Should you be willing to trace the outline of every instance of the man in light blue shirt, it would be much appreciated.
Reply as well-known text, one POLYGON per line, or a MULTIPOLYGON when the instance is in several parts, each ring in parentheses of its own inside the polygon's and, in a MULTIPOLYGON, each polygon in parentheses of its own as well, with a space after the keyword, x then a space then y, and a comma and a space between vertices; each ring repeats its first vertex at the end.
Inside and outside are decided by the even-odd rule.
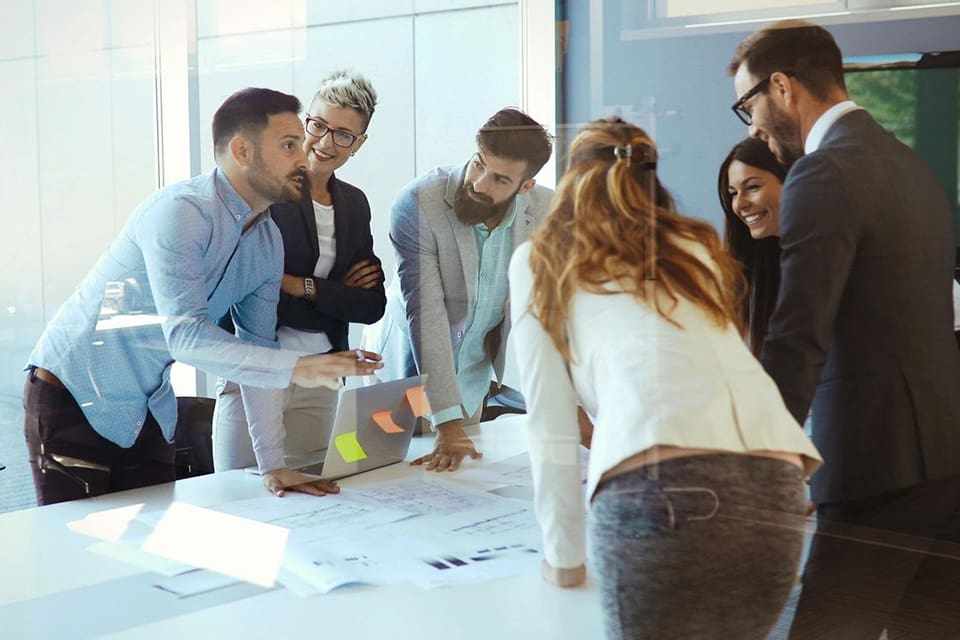
POLYGON ((381 377, 388 379, 427 373, 426 394, 432 413, 429 420, 438 433, 433 452, 413 462, 440 471, 457 469, 464 456, 480 457, 463 427, 477 422, 492 379, 501 380, 509 325, 506 312, 507 270, 513 249, 527 239, 546 214, 553 191, 537 185, 534 178, 551 155, 551 138, 541 125, 517 109, 508 108, 495 113, 477 133, 477 151, 465 166, 437 168, 407 185, 398 196, 391 214, 390 237, 396 252, 400 296, 393 285, 382 327, 381 344, 389 370, 381 377))
MULTIPOLYGON (((251 386, 244 398, 250 416, 270 415, 264 388, 284 388, 293 380, 302 386, 337 385, 337 376, 361 374, 379 367, 346 354, 301 357, 299 353, 280 350, 275 338, 276 310, 283 270, 282 239, 266 210, 272 203, 298 200, 305 170, 304 131, 298 116, 301 106, 297 97, 266 89, 240 90, 225 101, 212 119, 217 168, 207 174, 161 189, 138 206, 118 236, 47 327, 29 359, 24 395, 25 432, 39 505, 145 486, 174 479, 174 435, 178 410, 170 381, 170 367, 176 360, 251 386), (221 330, 215 322, 229 312, 236 328, 235 336, 221 330)), ((337 488, 281 469, 264 481, 273 491, 291 487, 317 494, 337 488)), ((278 443, 254 443, 269 449, 278 443)))

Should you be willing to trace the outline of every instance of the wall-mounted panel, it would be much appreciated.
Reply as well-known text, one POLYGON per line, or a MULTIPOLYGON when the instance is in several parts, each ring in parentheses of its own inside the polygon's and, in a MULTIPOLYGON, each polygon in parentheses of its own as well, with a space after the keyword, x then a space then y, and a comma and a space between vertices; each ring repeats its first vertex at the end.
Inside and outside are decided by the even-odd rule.
POLYGON ((0 61, 0 84, 9 95, 20 96, 15 100, 0 100, 0 138, 4 143, 4 151, 0 156, 0 191, 3 195, 3 205, 0 209, 0 255, 5 266, 0 270, 0 361, 6 364, 0 368, 0 396, 16 396, 21 392, 23 381, 21 368, 44 326, 41 299, 43 285, 39 266, 41 253, 39 202, 39 180, 34 60, 0 61))
POLYGON ((294 21, 297 26, 311 26, 343 22, 353 22, 383 18, 412 15, 414 8, 414 0, 365 0, 361 3, 354 0, 305 0, 294 5, 294 21))
MULTIPOLYGON (((37 54, 42 56, 95 51, 101 50, 109 45, 107 36, 108 16, 103 0, 36 0, 37 4, 36 18, 37 44, 37 54)), ((149 20, 152 22, 152 11, 149 20)))
POLYGON ((3 7, 3 18, 0 22, 0 60, 15 58, 29 57, 35 55, 35 0, 20 0, 3 7))
POLYGON ((152 46, 139 47, 110 50, 112 116, 111 121, 114 219, 114 232, 119 231, 137 205, 158 187, 157 174, 158 157, 156 132, 158 115, 156 109, 154 50, 152 46))
POLYGON ((308 28, 297 41, 298 60, 294 67, 295 91, 308 110, 320 79, 335 69, 348 68, 363 74, 370 80, 378 94, 378 105, 367 132, 369 137, 362 148, 338 172, 338 176, 364 190, 370 202, 373 219, 375 248, 384 263, 385 273, 392 273, 394 265, 393 251, 388 238, 389 211, 397 192, 415 176, 414 98, 413 75, 413 17, 389 19, 308 28), (384 43, 392 53, 388 56, 383 54, 383 49, 366 46, 370 42, 384 43))
POLYGON ((198 37, 202 38, 285 29, 295 26, 294 22, 295 6, 301 5, 306 0, 272 0, 268 3, 261 0, 196 0, 198 37))
POLYGON ((480 8, 507 5, 517 5, 517 0, 414 0, 414 6, 415 12, 419 14, 431 12, 460 10, 471 8, 480 8))
MULTIPOLYGON (((118 48, 152 45, 154 41, 155 13, 155 0, 122 0, 106 3, 110 9, 107 16, 108 46, 118 48)), ((163 3, 171 0, 158 0, 163 3)))
POLYGON ((499 108, 519 105, 519 30, 517 5, 511 5, 455 12, 417 15, 415 28, 417 175, 435 166, 465 163, 476 150, 474 139, 477 129, 499 108))
POLYGON ((40 176, 41 237, 43 245, 44 306, 47 320, 70 294, 114 236, 114 189, 111 121, 113 109, 110 86, 110 54, 104 51, 45 57, 37 59, 37 116, 40 124, 38 144, 40 176))
POLYGON ((201 39, 198 43, 199 109, 199 126, 201 165, 203 171, 210 171, 215 166, 210 128, 214 112, 229 95, 243 88, 252 86, 265 87, 289 93, 293 91, 293 73, 292 34, 290 30, 201 39))

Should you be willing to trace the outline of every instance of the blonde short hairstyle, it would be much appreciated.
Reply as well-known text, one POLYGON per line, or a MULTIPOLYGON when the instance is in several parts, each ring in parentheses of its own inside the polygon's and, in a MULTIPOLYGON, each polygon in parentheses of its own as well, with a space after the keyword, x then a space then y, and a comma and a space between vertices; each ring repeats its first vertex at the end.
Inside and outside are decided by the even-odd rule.
POLYGON ((343 108, 352 108, 362 116, 365 130, 368 126, 374 112, 377 101, 377 94, 369 80, 361 74, 346 70, 337 70, 330 74, 321 81, 313 100, 321 99, 330 104, 343 108))

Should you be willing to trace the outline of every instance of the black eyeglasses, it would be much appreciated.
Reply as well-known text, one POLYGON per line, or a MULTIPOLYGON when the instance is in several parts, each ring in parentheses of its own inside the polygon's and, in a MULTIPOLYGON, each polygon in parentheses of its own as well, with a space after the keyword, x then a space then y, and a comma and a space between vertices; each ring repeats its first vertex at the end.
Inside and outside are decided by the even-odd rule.
POLYGON ((348 148, 353 145, 359 136, 342 129, 334 129, 322 120, 309 116, 305 117, 305 130, 311 135, 320 138, 330 133, 333 141, 335 145, 344 148, 348 148))
POLYGON ((771 79, 770 75, 757 83, 734 103, 731 108, 738 117, 745 125, 750 126, 753 121, 752 114, 746 109, 745 104, 752 98, 759 93, 765 90, 771 79))

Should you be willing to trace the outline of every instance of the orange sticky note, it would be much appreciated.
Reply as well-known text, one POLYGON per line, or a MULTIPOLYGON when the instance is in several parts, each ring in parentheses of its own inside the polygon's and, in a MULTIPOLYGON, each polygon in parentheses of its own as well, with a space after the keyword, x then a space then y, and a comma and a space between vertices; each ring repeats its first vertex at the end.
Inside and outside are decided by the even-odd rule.
POLYGON ((377 425, 386 433, 399 433, 404 431, 404 429, 400 427, 393 421, 391 413, 389 410, 375 411, 372 416, 377 425))
POLYGON ((405 394, 415 416, 422 417, 428 414, 432 413, 426 396, 424 386, 419 386, 410 388, 406 390, 405 394))

